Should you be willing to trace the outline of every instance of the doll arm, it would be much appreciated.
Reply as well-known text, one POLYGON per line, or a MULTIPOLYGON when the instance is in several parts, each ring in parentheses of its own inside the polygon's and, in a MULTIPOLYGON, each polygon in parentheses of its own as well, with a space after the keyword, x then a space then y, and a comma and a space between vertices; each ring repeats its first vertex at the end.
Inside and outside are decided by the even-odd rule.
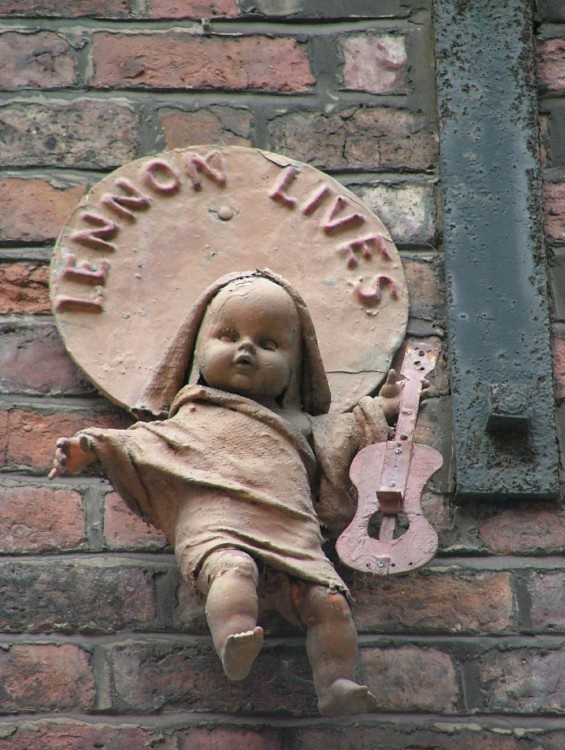
MULTIPOLYGON (((399 413, 403 381, 399 380, 395 370, 391 369, 388 373, 385 382, 379 392, 379 396, 382 400, 381 405, 388 424, 391 425, 395 423, 399 413)), ((421 384, 420 401, 427 399, 430 394, 430 384, 428 380, 423 379, 421 384)))
POLYGON ((400 398, 403 382, 398 380, 395 369, 390 369, 388 373, 385 381, 378 394, 381 399, 381 403, 382 409, 388 424, 393 424, 396 420, 398 416, 400 407, 400 398))
POLYGON ((96 456, 92 449, 91 443, 86 435, 81 435, 70 438, 61 438, 57 440, 55 455, 53 462, 53 467, 49 475, 49 479, 53 479, 58 476, 63 476, 69 473, 76 473, 97 460, 96 456))

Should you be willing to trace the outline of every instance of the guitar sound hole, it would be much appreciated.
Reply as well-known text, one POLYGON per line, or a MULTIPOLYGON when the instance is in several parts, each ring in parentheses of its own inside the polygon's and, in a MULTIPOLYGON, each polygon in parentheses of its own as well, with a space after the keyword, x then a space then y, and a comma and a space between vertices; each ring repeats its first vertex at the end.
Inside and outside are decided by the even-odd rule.
MULTIPOLYGON (((384 515, 381 511, 377 511, 370 518, 368 526, 368 534, 370 538, 379 539, 381 531, 384 515)), ((395 524, 392 538, 395 539, 399 538, 405 534, 409 527, 408 519, 405 513, 401 512, 395 517, 395 524)))

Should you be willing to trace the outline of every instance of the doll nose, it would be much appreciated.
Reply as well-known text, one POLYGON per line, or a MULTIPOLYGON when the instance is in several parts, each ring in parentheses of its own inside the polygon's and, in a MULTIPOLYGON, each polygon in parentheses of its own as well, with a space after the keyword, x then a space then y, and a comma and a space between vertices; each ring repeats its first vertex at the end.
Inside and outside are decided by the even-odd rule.
POLYGON ((245 337, 239 340, 238 350, 246 351, 250 352, 254 351, 255 347, 253 341, 249 337, 245 337))

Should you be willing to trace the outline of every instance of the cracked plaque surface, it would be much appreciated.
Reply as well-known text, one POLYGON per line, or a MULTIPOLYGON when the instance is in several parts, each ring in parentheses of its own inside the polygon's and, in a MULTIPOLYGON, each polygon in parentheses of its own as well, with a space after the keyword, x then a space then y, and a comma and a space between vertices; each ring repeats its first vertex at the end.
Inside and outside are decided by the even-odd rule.
POLYGON ((200 293, 216 279, 229 272, 268 268, 286 277, 304 298, 313 318, 332 393, 332 411, 345 411, 379 385, 404 337, 408 314, 407 289, 399 254, 384 225, 357 197, 334 179, 312 167, 275 154, 244 147, 195 146, 146 157, 123 166, 97 183, 75 210, 58 238, 51 268, 51 297, 58 326, 70 355, 104 395, 119 405, 129 409, 136 403, 160 357, 200 293))

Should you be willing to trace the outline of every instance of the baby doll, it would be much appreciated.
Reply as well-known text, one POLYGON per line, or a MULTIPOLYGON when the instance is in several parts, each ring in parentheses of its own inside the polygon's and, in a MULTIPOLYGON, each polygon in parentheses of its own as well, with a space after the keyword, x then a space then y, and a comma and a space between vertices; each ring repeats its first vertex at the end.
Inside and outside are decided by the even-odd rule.
POLYGON ((275 604, 284 617, 306 629, 306 643, 320 712, 325 716, 374 710, 377 704, 371 692, 354 680, 358 640, 347 599, 348 589, 323 551, 320 519, 327 504, 352 501, 347 469, 353 455, 364 445, 387 438, 387 421, 398 414, 398 390, 392 370, 383 389, 390 397, 364 398, 350 414, 328 415, 330 394, 310 316, 300 296, 286 280, 266 270, 222 277, 202 295, 163 358, 138 410, 160 414, 172 397, 167 419, 137 423, 126 430, 86 429, 70 439, 59 439, 51 477, 79 470, 96 460, 101 462, 109 478, 133 510, 164 531, 174 548, 180 571, 206 598, 206 618, 227 678, 238 681, 246 677, 263 643, 263 630, 258 624, 258 585, 266 579, 276 588, 275 604))

